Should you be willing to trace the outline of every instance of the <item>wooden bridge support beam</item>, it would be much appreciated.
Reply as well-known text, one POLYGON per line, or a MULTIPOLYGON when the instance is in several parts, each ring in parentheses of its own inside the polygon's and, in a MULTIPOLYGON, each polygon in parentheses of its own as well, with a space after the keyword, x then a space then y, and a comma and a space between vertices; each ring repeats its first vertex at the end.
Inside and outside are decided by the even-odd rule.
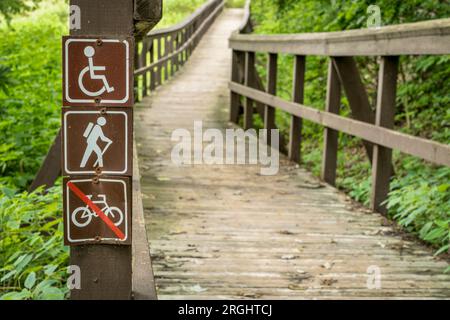
MULTIPOLYGON (((304 98, 304 85, 305 79, 306 61, 305 56, 296 55, 294 63, 293 86, 293 102, 303 104, 304 98)), ((290 133, 289 146, 289 160, 299 163, 301 160, 301 143, 302 119, 293 115, 291 117, 290 133)))
MULTIPOLYGON (((353 118, 367 123, 374 124, 375 120, 375 115, 371 108, 366 90, 363 83, 356 63, 353 57, 333 57, 333 62, 338 74, 341 83, 343 87, 351 108, 353 118)), ((373 156, 373 144, 367 141, 363 141, 369 160, 372 161, 373 156)))
MULTIPOLYGON (((394 123, 398 66, 399 56, 391 56, 389 57, 382 57, 379 72, 377 101, 375 125, 391 129, 394 127, 394 123)), ((382 203, 388 198, 390 182, 391 177, 393 173, 392 166, 392 149, 387 148, 382 146, 374 145, 372 167, 372 183, 371 206, 372 210, 385 214, 387 213, 386 205, 382 203)))
MULTIPOLYGON (((335 184, 337 165, 338 143, 338 139, 339 131, 325 127, 324 132, 324 142, 322 162, 322 169, 321 176, 324 181, 334 186, 335 184)), ((330 59, 328 70, 328 72, 326 106, 326 111, 335 114, 339 114, 341 98, 341 87, 336 69, 332 61, 330 59)))

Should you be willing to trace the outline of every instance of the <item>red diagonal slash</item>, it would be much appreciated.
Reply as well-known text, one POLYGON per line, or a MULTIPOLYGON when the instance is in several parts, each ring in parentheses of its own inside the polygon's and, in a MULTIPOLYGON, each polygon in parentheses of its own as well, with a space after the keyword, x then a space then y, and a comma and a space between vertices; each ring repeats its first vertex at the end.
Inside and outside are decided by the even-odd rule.
POLYGON ((112 231, 116 234, 119 239, 124 240, 125 236, 123 232, 102 212, 100 208, 93 203, 82 191, 71 182, 66 183, 70 190, 71 190, 87 205, 103 220, 112 231))

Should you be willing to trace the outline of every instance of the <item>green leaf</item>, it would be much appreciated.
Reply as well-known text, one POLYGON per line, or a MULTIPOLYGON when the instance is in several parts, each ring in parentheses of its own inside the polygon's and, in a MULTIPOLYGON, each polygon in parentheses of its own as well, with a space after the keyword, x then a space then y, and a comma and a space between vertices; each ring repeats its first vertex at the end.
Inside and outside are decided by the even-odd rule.
POLYGON ((27 289, 30 289, 35 285, 36 281, 36 273, 34 272, 30 272, 32 273, 29 273, 26 279, 24 284, 27 289))

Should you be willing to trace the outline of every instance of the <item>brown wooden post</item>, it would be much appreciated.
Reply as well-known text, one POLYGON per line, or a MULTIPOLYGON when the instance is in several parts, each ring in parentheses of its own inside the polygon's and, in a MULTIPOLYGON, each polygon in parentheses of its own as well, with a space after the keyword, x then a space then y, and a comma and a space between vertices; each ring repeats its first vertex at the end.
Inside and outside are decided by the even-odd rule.
MULTIPOLYGON (((142 42, 142 50, 140 56, 140 61, 139 63, 140 67, 146 67, 147 65, 148 45, 148 39, 144 38, 142 42)), ((148 79, 148 72, 143 73, 142 88, 141 93, 143 98, 147 96, 148 90, 147 77, 148 79)))
MULTIPOLYGON (((274 95, 276 95, 277 87, 277 67, 278 55, 276 54, 270 53, 268 57, 267 76, 267 93, 274 95)), ((275 120, 275 108, 266 105, 264 111, 264 128, 268 130, 267 133, 267 144, 270 145, 271 143, 271 129, 276 129, 275 120)))
MULTIPOLYGON (((164 45, 164 57, 167 57, 170 53, 170 42, 169 38, 171 38, 171 35, 167 35, 165 38, 164 45)), ((164 79, 166 82, 169 78, 169 72, 168 68, 169 64, 169 60, 166 60, 164 64, 164 79)))
MULTIPOLYGON (((150 73, 150 91, 154 91, 156 87, 156 78, 155 67, 152 67, 150 73)), ((150 64, 152 64, 155 60, 155 42, 154 38, 151 38, 150 47, 150 64)))
MULTIPOLYGON (((135 45, 134 57, 134 61, 136 69, 138 69, 141 67, 141 63, 138 45, 139 44, 138 41, 135 45)), ((135 102, 138 102, 140 100, 139 97, 139 80, 140 76, 136 77, 134 77, 134 96, 135 102)))
MULTIPOLYGON (((159 36, 157 39, 158 48, 157 49, 157 60, 155 61, 160 61, 160 60, 162 57, 162 48, 163 36, 159 36)), ((157 68, 157 84, 160 85, 162 84, 162 64, 159 64, 157 68)))
MULTIPOLYGON (((389 57, 382 57, 379 73, 377 103, 375 125, 391 129, 394 127, 394 122, 398 66, 399 56, 391 56, 389 57)), ((385 214, 387 213, 387 209, 383 202, 387 199, 389 191, 390 181, 392 174, 392 150, 383 146, 374 145, 372 167, 372 183, 371 206, 372 210, 385 214)))
MULTIPOLYGON (((245 85, 249 87, 255 87, 255 52, 246 52, 246 57, 245 80, 245 85)), ((249 98, 245 98, 244 111, 244 129, 246 130, 253 127, 253 111, 254 105, 253 101, 249 98)))
MULTIPOLYGON (((93 245, 89 244, 70 247, 70 264, 78 266, 81 271, 81 289, 71 289, 70 298, 76 300, 105 299, 132 299, 132 247, 128 245, 93 245)), ((71 0, 70 4, 79 6, 81 10, 81 29, 71 31, 71 35, 102 37, 125 37, 136 36, 139 32, 146 33, 161 17, 161 1, 139 0, 71 0), (148 8, 152 8, 153 12, 148 12, 148 8)))
POLYGON ((61 129, 57 134, 55 139, 38 173, 29 188, 29 193, 41 186, 48 188, 53 186, 56 180, 61 174, 61 129))
MULTIPOLYGON (((240 51, 232 50, 232 63, 231 80, 234 82, 241 83, 241 74, 243 73, 245 65, 245 53, 240 51)), ((240 95, 231 92, 230 118, 230 121, 234 123, 238 123, 239 119, 240 99, 240 95)))
MULTIPOLYGON (((338 136, 339 132, 329 128, 324 128, 324 143, 322 163, 322 169, 321 176, 324 181, 334 186, 335 184, 337 164, 338 144, 338 136)), ((338 114, 339 113, 341 97, 341 87, 337 73, 332 61, 330 59, 328 70, 327 92, 326 105, 326 111, 332 113, 338 114)))
MULTIPOLYGON (((290 160, 298 163, 301 161, 301 157, 300 153, 301 149, 301 142, 302 120, 301 118, 295 116, 291 116, 290 134, 289 147, 289 156, 290 160)), ((293 100, 294 102, 302 104, 304 99, 304 90, 305 68, 305 56, 301 56, 297 55, 295 58, 294 65, 293 93, 293 100)))

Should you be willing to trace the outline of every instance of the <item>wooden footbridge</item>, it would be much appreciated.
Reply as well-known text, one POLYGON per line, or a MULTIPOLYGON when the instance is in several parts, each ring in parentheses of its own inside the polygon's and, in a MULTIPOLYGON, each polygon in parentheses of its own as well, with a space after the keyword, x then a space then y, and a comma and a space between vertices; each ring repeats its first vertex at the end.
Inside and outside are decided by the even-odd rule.
POLYGON ((211 0, 180 25, 150 32, 139 44, 135 57, 139 62, 136 68, 135 148, 140 178, 135 181, 134 218, 134 282, 136 291, 146 298, 173 299, 249 298, 278 299, 434 298, 450 298, 450 274, 444 274, 449 259, 433 257, 433 250, 397 230, 383 215, 386 211, 383 202, 386 198, 392 173, 391 156, 393 149, 442 165, 450 165, 450 146, 393 131, 398 56, 405 55, 450 54, 450 19, 364 30, 331 33, 265 36, 252 34, 249 4, 243 9, 225 9, 222 0, 211 0), (292 114, 287 156, 281 152, 279 174, 265 177, 257 165, 175 165, 171 159, 173 131, 180 128, 193 132, 194 121, 202 121, 204 128, 237 128, 242 116, 244 129, 253 128, 254 114, 260 114, 267 129, 276 128, 274 118, 277 109, 292 114), (339 131, 363 139, 373 172, 372 203, 370 210, 356 204, 334 187, 339 131), (305 57, 309 55, 329 56, 329 64, 326 112, 303 105, 305 57), (324 126, 324 147, 322 179, 317 178, 300 166, 301 127, 304 119, 324 126), (371 108, 355 62, 354 56, 380 56, 378 99, 375 113, 371 108), (276 96, 277 54, 295 55, 293 90, 293 101, 286 101, 276 96), (267 81, 260 80, 255 67, 255 52, 268 54, 267 81), (346 95, 352 110, 352 118, 338 116, 342 90, 346 95))

